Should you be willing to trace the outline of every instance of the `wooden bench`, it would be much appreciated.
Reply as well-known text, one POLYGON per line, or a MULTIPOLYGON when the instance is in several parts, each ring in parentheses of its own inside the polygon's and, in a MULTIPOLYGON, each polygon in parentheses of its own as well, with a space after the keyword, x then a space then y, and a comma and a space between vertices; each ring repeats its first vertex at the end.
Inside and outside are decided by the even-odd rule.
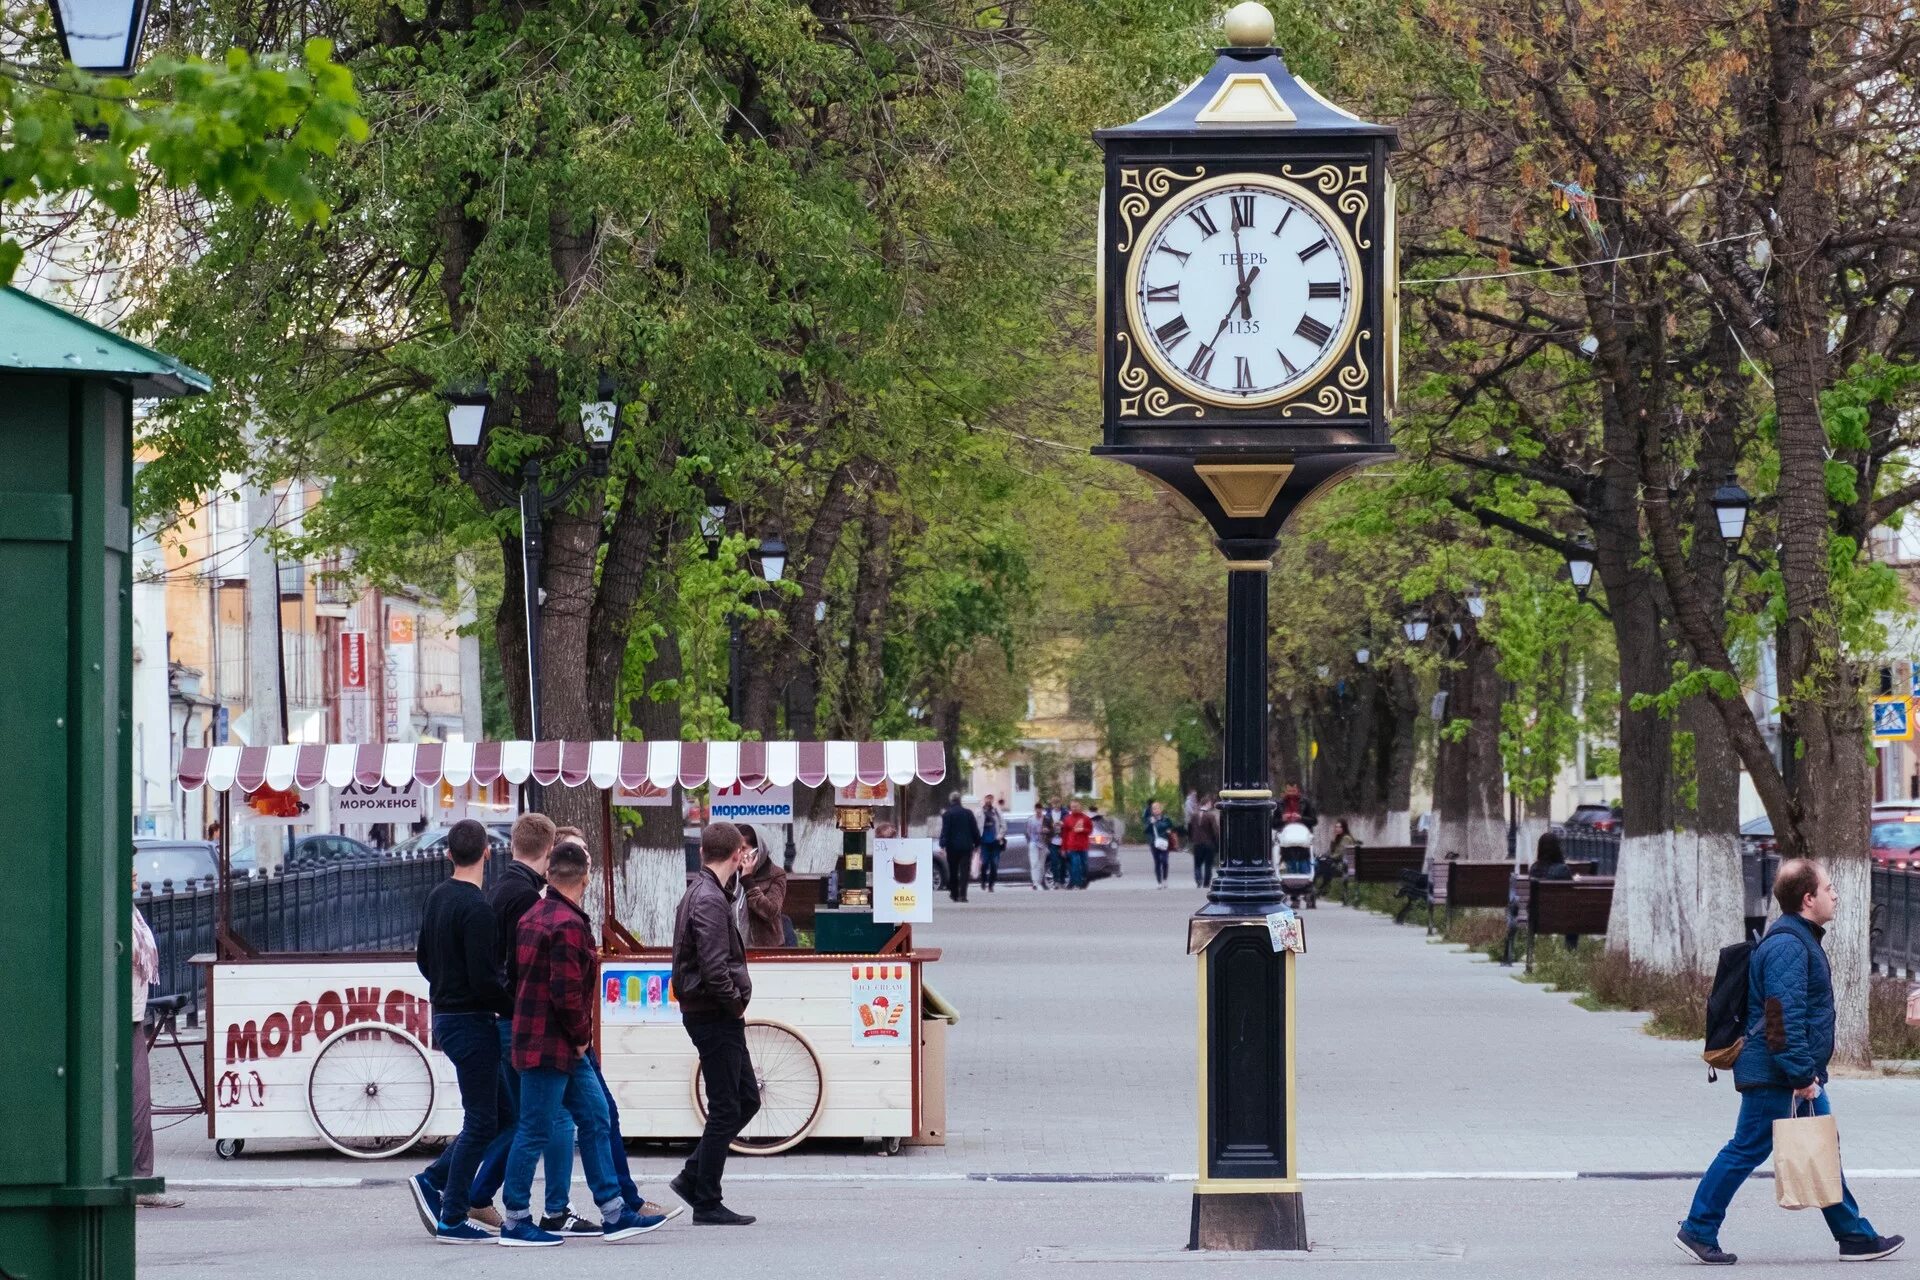
POLYGON ((1420 873, 1427 854, 1422 847, 1410 846, 1358 846, 1348 851, 1346 873, 1343 883, 1343 902, 1352 902, 1349 886, 1368 883, 1399 884, 1405 872, 1420 873))
POLYGON ((1564 880, 1528 880, 1526 929, 1528 933, 1526 968, 1531 971, 1535 937, 1540 934, 1606 936, 1615 881, 1613 877, 1590 876, 1564 880))
POLYGON ((1509 904, 1512 891, 1512 863, 1503 860, 1495 862, 1450 860, 1436 863, 1431 874, 1432 882, 1428 900, 1428 932, 1433 930, 1433 907, 1446 907, 1446 920, 1450 922, 1454 908, 1506 908, 1509 904))

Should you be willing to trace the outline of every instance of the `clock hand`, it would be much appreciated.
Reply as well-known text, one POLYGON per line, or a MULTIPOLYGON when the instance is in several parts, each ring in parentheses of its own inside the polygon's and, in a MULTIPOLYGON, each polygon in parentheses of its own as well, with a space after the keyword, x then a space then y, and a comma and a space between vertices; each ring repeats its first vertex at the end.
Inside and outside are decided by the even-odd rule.
POLYGON ((1250 298, 1250 290, 1254 280, 1260 272, 1260 266, 1255 266, 1252 272, 1248 274, 1242 283, 1238 292, 1238 300, 1241 310, 1243 320, 1251 321, 1250 298))
POLYGON ((1257 265, 1237 289, 1234 297, 1213 336, 1206 345, 1210 347, 1215 345, 1233 316, 1236 307, 1245 310, 1251 285, 1262 269, 1257 265))

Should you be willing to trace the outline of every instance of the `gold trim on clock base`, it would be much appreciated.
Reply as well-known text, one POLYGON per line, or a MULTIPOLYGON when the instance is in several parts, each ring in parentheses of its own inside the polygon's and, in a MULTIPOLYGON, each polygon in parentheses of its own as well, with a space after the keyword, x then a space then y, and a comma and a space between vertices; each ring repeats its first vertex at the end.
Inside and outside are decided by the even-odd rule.
POLYGON ((1194 473, 1207 485, 1227 516, 1239 519, 1253 519, 1265 516, 1293 470, 1292 464, 1201 464, 1194 465, 1194 473))

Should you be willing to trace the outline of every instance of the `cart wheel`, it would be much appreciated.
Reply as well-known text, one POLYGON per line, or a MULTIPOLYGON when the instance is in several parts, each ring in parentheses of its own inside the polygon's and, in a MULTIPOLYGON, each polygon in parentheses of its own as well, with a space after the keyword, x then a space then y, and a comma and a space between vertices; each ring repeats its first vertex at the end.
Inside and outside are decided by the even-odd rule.
POLYGON ((232 1160, 244 1151, 245 1139, 222 1139, 215 1142, 215 1152, 217 1157, 222 1160, 232 1160))
POLYGON ((338 1032, 324 1043, 313 1061, 308 1084, 308 1110, 321 1137, 338 1152, 357 1158, 382 1158, 398 1154, 414 1144, 426 1126, 433 1107, 435 1086, 431 1063, 418 1039, 397 1027, 359 1024, 338 1032))
POLYGON ((901 1148, 902 1140, 899 1136, 883 1138, 880 1142, 879 1151, 881 1155, 889 1157, 897 1155, 901 1148))
MULTIPOLYGON (((749 1021, 745 1028, 745 1039, 761 1097, 761 1109, 729 1148, 737 1154, 769 1155, 787 1151, 804 1139, 817 1122, 824 1098, 823 1079, 819 1061, 804 1037, 786 1025, 765 1021, 749 1021)), ((703 1124, 708 1114, 703 1074, 697 1067, 693 1082, 695 1108, 703 1124)))

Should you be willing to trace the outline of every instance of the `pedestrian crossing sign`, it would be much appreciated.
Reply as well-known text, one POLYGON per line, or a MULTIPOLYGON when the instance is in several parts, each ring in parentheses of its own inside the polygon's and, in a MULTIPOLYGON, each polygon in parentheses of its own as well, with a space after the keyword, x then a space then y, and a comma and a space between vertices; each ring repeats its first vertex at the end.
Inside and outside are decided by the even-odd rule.
POLYGON ((1873 738, 1877 741, 1909 741, 1913 739, 1913 730, 1910 700, 1905 698, 1876 698, 1873 703, 1873 738))

